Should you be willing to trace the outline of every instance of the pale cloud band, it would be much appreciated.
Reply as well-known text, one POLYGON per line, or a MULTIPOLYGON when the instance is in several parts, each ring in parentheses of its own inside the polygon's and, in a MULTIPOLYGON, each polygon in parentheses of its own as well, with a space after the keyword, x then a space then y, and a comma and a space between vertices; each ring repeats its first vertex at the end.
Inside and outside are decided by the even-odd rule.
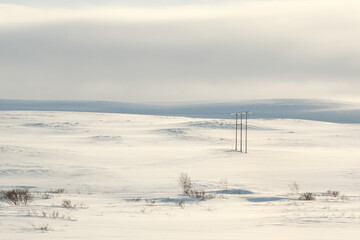
POLYGON ((358 40, 360 36, 360 17, 357 12, 360 5, 357 1, 316 1, 242 1, 238 3, 170 6, 133 7, 125 6, 83 6, 79 8, 37 8, 19 5, 0 4, 0 44, 1 98, 44 99, 77 99, 133 101, 175 101, 198 100, 224 101, 246 99, 290 97, 333 98, 358 100, 356 89, 360 87, 358 79, 360 75, 360 44, 358 40))

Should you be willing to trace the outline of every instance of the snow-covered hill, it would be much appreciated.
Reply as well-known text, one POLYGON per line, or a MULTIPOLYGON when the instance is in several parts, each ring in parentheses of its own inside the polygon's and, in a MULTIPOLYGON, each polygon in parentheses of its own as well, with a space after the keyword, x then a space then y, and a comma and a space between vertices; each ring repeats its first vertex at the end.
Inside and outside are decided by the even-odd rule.
POLYGON ((249 119, 249 154, 244 154, 233 151, 235 133, 233 119, 213 119, 125 114, 34 111, 1 111, 0 116, 0 189, 25 188, 30 190, 35 200, 28 206, 11 206, 4 200, 0 202, 0 231, 2 240, 25 239, 341 239, 352 239, 360 234, 360 149, 360 126, 356 124, 342 124, 294 119, 249 119), (184 195, 178 181, 180 173, 186 173, 191 177, 194 188, 204 190, 211 199, 201 200, 184 195), (315 201, 299 201, 300 194, 311 191, 316 197, 315 201), (74 208, 65 208, 62 204, 64 200, 70 200, 74 208), (300 187, 297 194, 294 182, 300 187))
POLYGON ((36 101, 14 100, 0 100, 0 110, 54 111, 96 112, 111 113, 140 114, 170 116, 180 116, 206 118, 215 118, 228 119, 233 118, 228 113, 242 111, 250 111, 253 113, 252 118, 284 118, 299 119, 323 121, 341 123, 360 123, 360 105, 356 103, 303 99, 274 99, 270 100, 246 101, 239 102, 221 103, 192 102, 194 103, 129 103, 117 102, 95 101, 36 101))

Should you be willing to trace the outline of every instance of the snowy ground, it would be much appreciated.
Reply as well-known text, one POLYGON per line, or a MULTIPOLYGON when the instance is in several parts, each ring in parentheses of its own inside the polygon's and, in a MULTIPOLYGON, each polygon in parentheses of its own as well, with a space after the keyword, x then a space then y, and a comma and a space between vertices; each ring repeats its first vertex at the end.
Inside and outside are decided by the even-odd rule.
POLYGON ((16 239, 234 239, 356 239, 360 233, 360 125, 284 119, 251 119, 249 133, 249 154, 234 153, 234 120, 226 120, 99 113, 2 111, 0 115, 0 189, 28 188, 34 197, 34 201, 28 206, 11 206, 4 200, 0 201, 0 224, 1 240, 16 239), (181 173, 188 173, 196 188, 203 189, 215 198, 202 201, 184 195, 178 182, 181 173), (298 201, 300 194, 308 191, 316 195, 316 201, 298 201), (299 195, 288 186, 295 182, 299 185, 299 195), (65 208, 62 204, 63 200, 71 200, 73 208, 65 208), (326 194, 328 190, 341 192, 337 197, 326 194), (65 189, 66 193, 56 193, 56 189, 65 189))

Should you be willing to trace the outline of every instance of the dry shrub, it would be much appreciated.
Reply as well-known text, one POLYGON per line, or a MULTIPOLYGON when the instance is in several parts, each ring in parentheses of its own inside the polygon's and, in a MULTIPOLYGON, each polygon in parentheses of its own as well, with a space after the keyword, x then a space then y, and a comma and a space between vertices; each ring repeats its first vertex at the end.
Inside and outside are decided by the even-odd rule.
POLYGON ((48 212, 48 213, 44 211, 42 211, 42 216, 45 217, 59 218, 59 212, 57 211, 48 212))
POLYGON ((8 202, 9 204, 14 205, 26 205, 32 202, 33 198, 28 189, 10 189, 12 190, 7 190, 1 191, 1 198, 8 202))
POLYGON ((211 194, 206 194, 206 192, 202 189, 194 189, 192 183, 191 179, 188 175, 187 173, 181 173, 179 180, 180 186, 182 187, 183 191, 184 194, 189 196, 192 197, 202 200, 210 199, 215 197, 215 195, 211 194))
POLYGON ((191 189, 189 192, 189 196, 194 197, 200 200, 203 200, 215 198, 215 194, 206 193, 203 189, 191 189))
POLYGON ((63 200, 62 205, 63 206, 66 208, 73 208, 74 207, 71 202, 71 200, 63 200))
POLYGON ((58 194, 62 194, 66 192, 67 191, 63 188, 58 188, 60 189, 51 190, 51 193, 58 194))
POLYGON ((53 195, 46 193, 44 193, 40 196, 44 199, 49 199, 53 198, 53 195))
POLYGON ((183 201, 179 201, 181 202, 178 202, 179 207, 184 208, 185 208, 185 202, 183 201))
POLYGON ((201 200, 205 200, 207 195, 206 194, 204 190, 202 189, 191 189, 190 188, 189 193, 188 195, 192 197, 194 197, 201 200))
POLYGON ((304 200, 309 201, 316 200, 315 195, 312 193, 303 193, 302 195, 301 193, 299 200, 304 200))
POLYGON ((150 204, 153 205, 154 205, 156 201, 154 200, 145 199, 145 202, 150 204))
POLYGON ((50 213, 50 216, 53 218, 58 218, 59 216, 59 212, 58 211, 54 211, 50 213))
POLYGON ((294 194, 298 194, 299 192, 299 186, 296 182, 292 182, 294 183, 289 184, 290 191, 294 194))
POLYGON ((40 230, 44 232, 52 230, 51 229, 50 227, 47 223, 46 225, 40 226, 39 229, 40 230))
POLYGON ((189 195, 189 192, 192 188, 192 183, 191 179, 188 175, 187 173, 181 173, 179 179, 179 183, 183 190, 183 192, 184 194, 189 195))
POLYGON ((50 226, 48 224, 44 224, 39 226, 37 226, 33 224, 32 223, 33 228, 37 230, 39 230, 43 232, 46 232, 52 230, 50 226))
POLYGON ((334 191, 328 190, 327 193, 329 196, 338 197, 340 193, 339 191, 334 191))
POLYGON ((339 198, 344 201, 349 201, 350 199, 350 198, 344 195, 343 195, 339 198))
POLYGON ((37 213, 36 209, 30 209, 32 210, 27 210, 28 216, 38 216, 38 211, 37 213))
POLYGON ((220 182, 221 187, 224 191, 225 192, 229 191, 228 190, 228 183, 227 179, 221 179, 220 182))

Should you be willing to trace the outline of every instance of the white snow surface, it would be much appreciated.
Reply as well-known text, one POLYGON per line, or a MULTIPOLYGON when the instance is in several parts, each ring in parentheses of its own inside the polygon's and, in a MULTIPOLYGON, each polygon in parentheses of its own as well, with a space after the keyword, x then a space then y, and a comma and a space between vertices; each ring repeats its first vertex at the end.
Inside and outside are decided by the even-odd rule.
POLYGON ((35 198, 29 205, 12 206, 4 198, 0 202, 0 239, 161 239, 357 239, 360 233, 360 124, 343 124, 291 119, 249 119, 249 143, 248 154, 234 152, 234 120, 102 113, 0 111, 0 189, 27 188, 35 198), (180 173, 186 173, 191 177, 194 187, 203 190, 214 197, 203 201, 184 195, 178 181, 180 173), (313 201, 299 200, 300 195, 306 192, 314 193, 317 198, 313 201), (62 207, 63 200, 71 200, 74 208, 62 207), (295 181, 299 186, 299 194, 289 188, 295 181), (337 197, 326 194, 328 190, 341 192, 337 197), (54 193, 54 189, 66 189, 66 193, 54 193), (59 212, 59 217, 50 216, 54 212, 59 212))

